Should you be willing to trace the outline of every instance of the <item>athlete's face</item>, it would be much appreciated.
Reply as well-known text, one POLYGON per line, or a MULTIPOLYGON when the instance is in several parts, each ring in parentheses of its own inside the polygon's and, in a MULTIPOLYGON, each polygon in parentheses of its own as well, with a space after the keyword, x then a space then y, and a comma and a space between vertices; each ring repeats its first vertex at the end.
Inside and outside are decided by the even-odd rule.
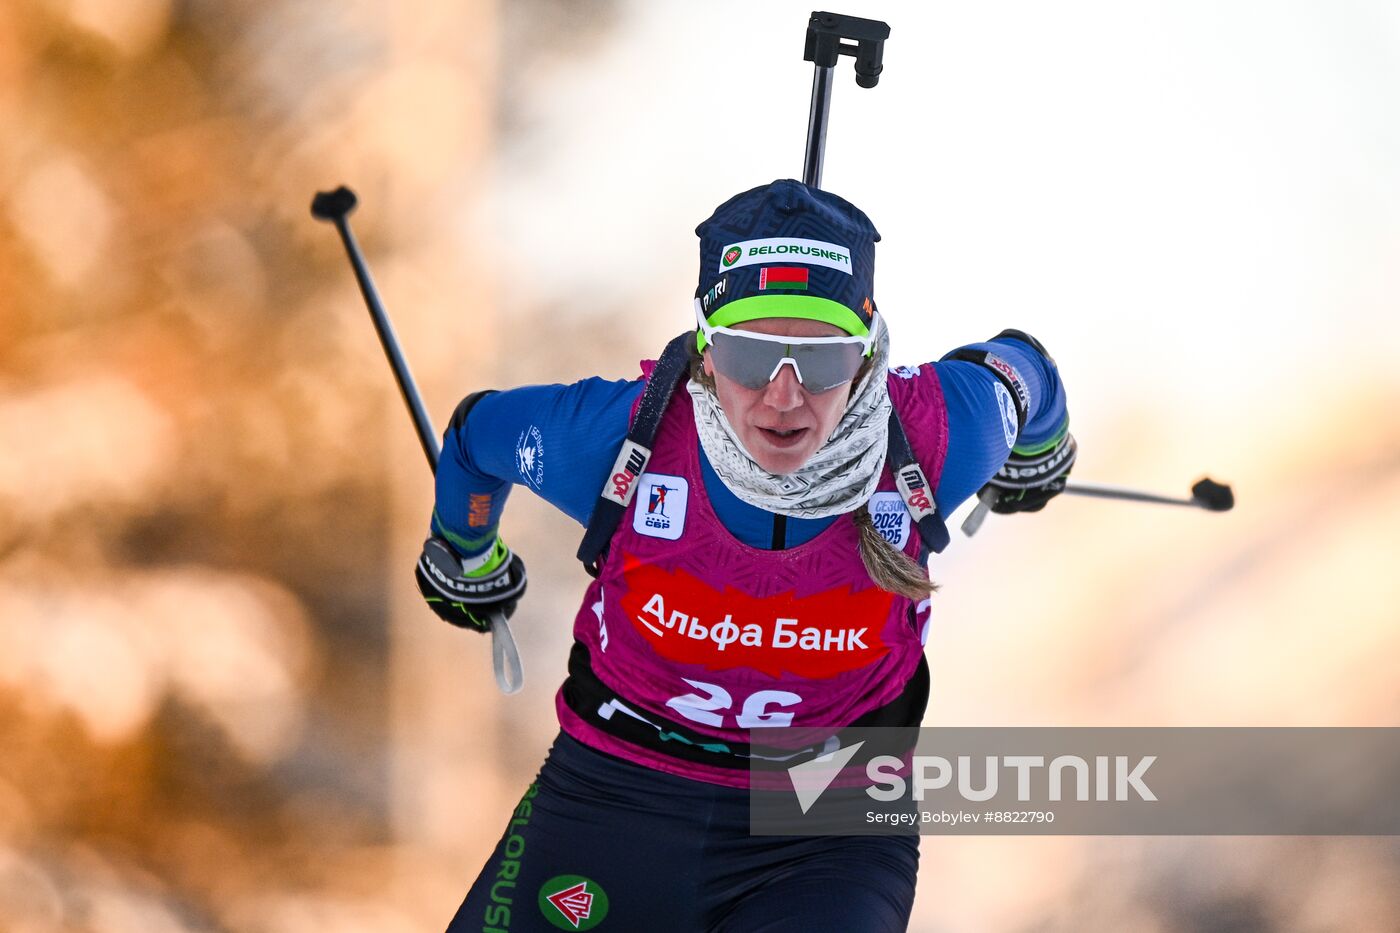
MULTIPOLYGON (((776 378, 760 389, 749 389, 717 372, 708 349, 704 352, 704 370, 714 381, 717 398, 740 441, 762 468, 773 474, 784 475, 797 471, 832 434, 840 420, 850 395, 851 380, 818 395, 804 389, 791 365, 783 365, 776 378)), ((770 318, 733 325, 733 329, 788 337, 820 337, 841 336, 845 333, 835 326, 820 322, 795 319, 770 318)))

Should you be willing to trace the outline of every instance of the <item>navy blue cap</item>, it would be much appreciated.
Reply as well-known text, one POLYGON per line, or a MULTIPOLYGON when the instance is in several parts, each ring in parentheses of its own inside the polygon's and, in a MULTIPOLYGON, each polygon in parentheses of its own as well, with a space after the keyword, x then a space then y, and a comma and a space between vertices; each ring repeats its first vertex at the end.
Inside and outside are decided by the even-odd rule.
POLYGON ((695 229, 700 239, 700 274, 696 295, 707 323, 719 327, 767 317, 807 318, 833 324, 853 335, 867 336, 874 315, 873 282, 875 244, 881 238, 867 215, 841 197, 788 178, 746 191, 728 200, 695 229))

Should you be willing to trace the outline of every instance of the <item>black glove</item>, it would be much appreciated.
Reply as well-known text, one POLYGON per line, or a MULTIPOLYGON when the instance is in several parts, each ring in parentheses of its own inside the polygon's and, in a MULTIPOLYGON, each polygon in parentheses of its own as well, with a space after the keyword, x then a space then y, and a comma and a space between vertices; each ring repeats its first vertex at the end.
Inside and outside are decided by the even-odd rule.
POLYGON ((425 541, 415 572, 418 588, 432 610, 441 618, 454 625, 484 633, 491 631, 491 617, 498 613, 509 619, 526 588, 527 581, 524 563, 498 538, 484 563, 474 569, 465 569, 465 562, 445 539, 433 536, 425 541))
POLYGON ((987 493, 991 493, 990 508, 996 514, 1010 514, 1020 512, 1036 512, 1042 509, 1048 501, 1063 491, 1077 454, 1077 446, 1073 436, 1067 432, 1053 447, 1034 453, 1023 453, 1014 448, 1010 457, 993 478, 984 486, 980 495, 984 501, 988 501, 987 493))

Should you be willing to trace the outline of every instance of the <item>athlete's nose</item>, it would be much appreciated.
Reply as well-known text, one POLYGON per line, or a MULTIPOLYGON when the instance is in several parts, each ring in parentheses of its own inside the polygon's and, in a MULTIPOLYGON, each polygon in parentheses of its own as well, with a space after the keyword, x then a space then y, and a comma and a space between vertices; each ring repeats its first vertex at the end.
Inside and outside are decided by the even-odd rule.
POLYGON ((797 376, 795 367, 789 363, 783 363, 777 374, 764 389, 762 398, 765 405, 779 411, 791 411, 803 405, 803 390, 797 376))

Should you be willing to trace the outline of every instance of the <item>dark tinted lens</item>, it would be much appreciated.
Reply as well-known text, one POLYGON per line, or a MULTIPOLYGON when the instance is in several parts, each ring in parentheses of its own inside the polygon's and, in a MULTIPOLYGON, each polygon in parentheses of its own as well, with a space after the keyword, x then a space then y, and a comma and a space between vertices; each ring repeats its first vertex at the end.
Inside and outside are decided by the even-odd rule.
POLYGON ((862 356, 861 346, 853 343, 817 345, 796 345, 789 348, 789 354, 797 361, 805 390, 814 393, 826 392, 852 379, 860 367, 862 356))
POLYGON ((781 359, 787 355, 786 346, 773 342, 746 338, 724 333, 715 333, 711 343, 713 360, 718 371, 728 378, 749 389, 761 389, 768 383, 770 375, 781 359))
POLYGON ((861 363, 862 351, 858 344, 805 344, 787 345, 771 341, 747 338, 717 332, 712 339, 712 355, 716 368, 726 377, 750 389, 761 389, 766 385, 781 360, 789 356, 796 361, 804 389, 815 394, 828 391, 853 378, 861 363))

